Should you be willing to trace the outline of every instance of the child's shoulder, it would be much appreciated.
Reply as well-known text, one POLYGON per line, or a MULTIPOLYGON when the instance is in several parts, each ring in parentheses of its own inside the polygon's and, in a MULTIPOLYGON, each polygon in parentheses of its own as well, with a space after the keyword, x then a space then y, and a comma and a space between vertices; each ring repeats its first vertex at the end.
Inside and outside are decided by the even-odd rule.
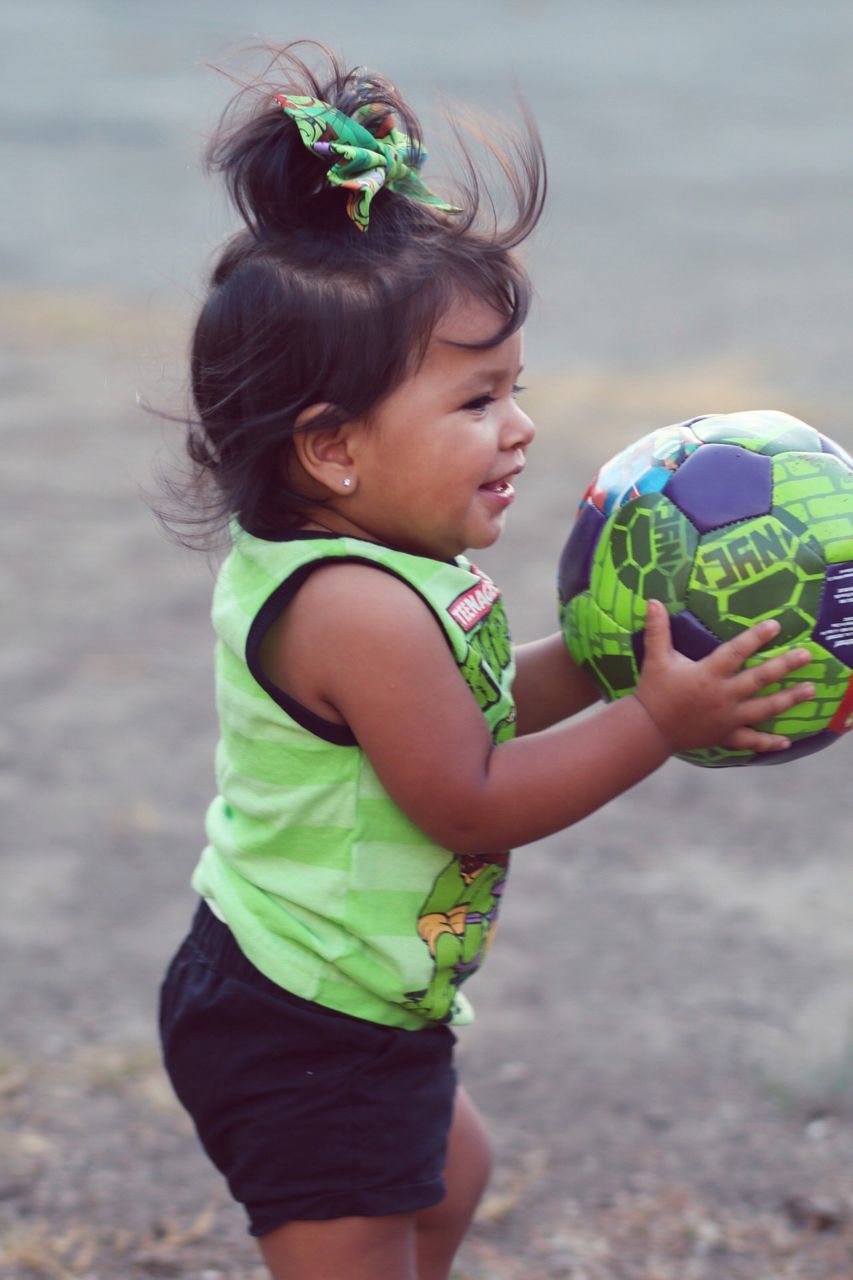
POLYGON ((389 731, 389 718, 417 724, 423 717, 422 699, 436 696, 436 679, 459 676, 432 604, 403 579, 366 561, 325 560, 305 581, 268 630, 263 643, 262 664, 270 681, 326 720, 348 725, 359 742, 376 747, 377 739, 398 741, 389 731))
POLYGON ((383 571, 384 565, 368 557, 356 559, 343 557, 325 557, 315 564, 288 608, 288 624, 308 632, 321 634, 336 633, 338 639, 396 631, 398 635, 409 625, 419 626, 430 619, 430 609, 422 595, 412 588, 409 581, 393 572, 383 571))

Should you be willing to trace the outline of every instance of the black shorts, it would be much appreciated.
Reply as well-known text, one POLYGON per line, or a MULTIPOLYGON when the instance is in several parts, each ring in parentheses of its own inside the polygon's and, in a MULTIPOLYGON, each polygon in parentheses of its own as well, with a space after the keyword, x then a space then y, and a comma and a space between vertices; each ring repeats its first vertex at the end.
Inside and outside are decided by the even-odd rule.
POLYGON ((445 1192, 443 1173, 456 1084, 452 1053, 455 1035, 444 1025, 411 1032, 355 1018, 295 997, 259 973, 241 953, 227 927, 202 902, 188 936, 172 961, 161 990, 160 1022, 165 1064, 179 1099, 190 1114, 207 1154, 226 1178, 233 1197, 246 1207, 252 1235, 261 1236, 290 1221, 381 1215, 418 1210, 440 1202, 445 1192))

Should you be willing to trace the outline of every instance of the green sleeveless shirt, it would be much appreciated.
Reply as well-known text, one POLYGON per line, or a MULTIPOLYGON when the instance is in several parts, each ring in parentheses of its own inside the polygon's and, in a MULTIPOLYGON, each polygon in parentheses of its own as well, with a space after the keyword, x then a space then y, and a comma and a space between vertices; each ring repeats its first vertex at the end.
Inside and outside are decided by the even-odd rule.
POLYGON ((505 852, 463 857, 439 846, 411 822, 387 794, 349 729, 320 718, 269 682, 259 664, 260 640, 312 570, 331 559, 371 564, 400 578, 426 601, 443 630, 454 657, 497 742, 514 734, 515 714, 511 691, 514 668, 505 613, 497 587, 462 557, 446 564, 353 538, 302 533, 282 541, 259 540, 237 528, 233 548, 219 573, 214 596, 217 702, 221 732, 217 755, 218 794, 206 816, 207 845, 193 875, 193 887, 228 925, 242 951, 265 976, 300 997, 361 1018, 414 1030, 432 1022, 466 1023, 473 1016, 459 986, 482 963, 495 923, 509 858, 505 852))

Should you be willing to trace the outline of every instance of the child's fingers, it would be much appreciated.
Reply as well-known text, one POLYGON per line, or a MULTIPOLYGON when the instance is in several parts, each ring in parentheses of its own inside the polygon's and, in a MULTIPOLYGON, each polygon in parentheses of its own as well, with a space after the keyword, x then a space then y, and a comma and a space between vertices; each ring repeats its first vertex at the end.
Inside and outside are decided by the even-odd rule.
POLYGON ((709 655, 706 661, 723 674, 738 671, 746 661, 779 633, 780 625, 775 619, 767 619, 740 633, 730 640, 722 644, 709 655))
POLYGON ((734 676, 732 682, 739 692, 744 694, 755 693, 767 686, 782 680, 792 672, 810 663, 814 659, 809 650, 804 648, 793 648, 782 652, 764 661, 743 669, 734 676))
POLYGON ((721 745, 734 750, 748 750, 760 753, 784 750, 791 746, 790 739, 782 735, 768 733, 750 728, 742 727, 731 734, 721 745))
POLYGON ((740 717, 744 725, 755 724, 782 714, 795 705, 813 698, 815 694, 815 687, 810 682, 806 682, 753 698, 740 705, 740 717))

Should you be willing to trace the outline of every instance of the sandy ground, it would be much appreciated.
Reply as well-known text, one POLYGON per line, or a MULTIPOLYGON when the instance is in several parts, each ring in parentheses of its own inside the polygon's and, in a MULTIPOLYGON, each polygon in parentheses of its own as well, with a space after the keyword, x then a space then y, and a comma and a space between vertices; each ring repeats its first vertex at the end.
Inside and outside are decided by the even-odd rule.
MULTIPOLYGON (((159 1069, 153 1031, 156 983, 192 907, 187 878, 201 840, 201 816, 210 792, 214 730, 210 704, 209 565, 165 542, 140 495, 152 458, 173 431, 133 407, 134 384, 171 396, 183 318, 91 302, 90 324, 80 326, 81 302, 46 297, 3 306, 11 395, 4 428, 3 503, 15 535, 2 564, 11 640, 2 658, 6 701, 0 781, 5 831, 0 1080, 0 1277, 246 1279, 260 1273, 241 1220, 205 1163, 159 1069), (126 359, 143 333, 145 358, 126 359)), ((460 1280, 564 1276, 579 1280, 715 1280, 853 1277, 853 1015, 848 743, 783 768, 712 773, 674 762, 608 809, 568 833, 518 852, 500 938, 475 991, 479 1021, 461 1037, 461 1070, 494 1134, 498 1162, 492 1191, 458 1265, 460 1280)), ((593 462, 644 428, 702 409, 764 404, 767 391, 734 365, 696 370, 677 380, 546 378, 529 398, 542 429, 507 536, 487 562, 504 587, 519 640, 554 627, 554 566, 577 498, 593 462)), ((838 434, 841 405, 786 405, 838 434)))

